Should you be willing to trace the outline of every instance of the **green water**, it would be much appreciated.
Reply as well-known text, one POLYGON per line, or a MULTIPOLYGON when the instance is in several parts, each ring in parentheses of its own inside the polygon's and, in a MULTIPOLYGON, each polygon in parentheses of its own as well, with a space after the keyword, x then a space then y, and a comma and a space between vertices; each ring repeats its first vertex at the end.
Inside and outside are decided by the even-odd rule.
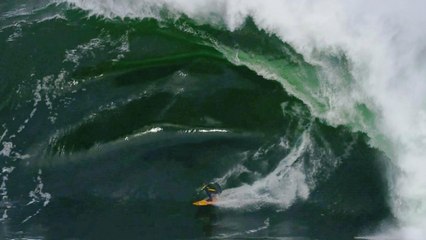
POLYGON ((9 12, 19 6, 10 1, 0 4, 1 27, 0 34, 0 139, 4 146, 1 156, 3 181, 1 210, 4 214, 0 234, 4 239, 199 239, 207 238, 348 239, 375 228, 391 214, 386 202, 387 186, 383 180, 382 162, 384 155, 366 145, 367 137, 344 127, 331 127, 313 116, 310 111, 328 108, 326 104, 295 93, 308 93, 319 86, 318 72, 288 45, 254 27, 249 19, 244 28, 233 33, 194 23, 186 18, 173 22, 159 22, 155 20, 107 19, 87 15, 84 11, 72 9, 64 5, 35 6, 26 5, 30 14, 15 16, 9 12), (205 196, 196 194, 195 189, 204 182, 220 179, 229 196, 238 196, 242 185, 253 188, 252 192, 264 196, 249 204, 203 208, 193 207, 191 202, 205 196), (291 88, 283 89, 283 82, 268 80, 254 72, 252 66, 264 66, 266 62, 291 88), (267 178, 282 182, 277 189, 255 189, 256 184, 267 178), (305 137, 309 143, 295 159, 285 158, 304 143, 305 137), (285 170, 274 176, 270 174, 285 162, 285 170), (301 193, 300 183, 307 187, 308 194, 301 193), (304 175, 303 180, 293 178, 295 173, 304 175), (197 34, 182 31, 189 28, 197 30, 197 34), (246 170, 240 172, 232 170, 238 166, 246 170), (230 57, 238 51, 238 59, 230 57), (313 104, 308 107, 302 100, 313 104))

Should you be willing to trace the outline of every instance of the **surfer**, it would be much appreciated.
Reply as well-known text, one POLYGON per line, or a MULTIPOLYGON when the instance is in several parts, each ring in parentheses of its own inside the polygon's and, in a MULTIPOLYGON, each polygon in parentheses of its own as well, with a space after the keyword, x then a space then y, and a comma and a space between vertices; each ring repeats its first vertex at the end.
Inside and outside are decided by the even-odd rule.
POLYGON ((200 189, 200 191, 205 191, 205 192, 208 197, 207 201, 213 201, 213 199, 214 197, 222 192, 222 190, 219 184, 217 183, 210 183, 206 184, 204 183, 200 189))

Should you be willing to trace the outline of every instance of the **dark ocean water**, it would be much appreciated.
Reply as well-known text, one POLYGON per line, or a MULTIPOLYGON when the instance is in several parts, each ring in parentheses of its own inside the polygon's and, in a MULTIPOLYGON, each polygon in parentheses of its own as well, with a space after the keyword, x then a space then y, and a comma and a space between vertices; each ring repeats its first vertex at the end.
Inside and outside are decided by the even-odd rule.
MULTIPOLYGON (((153 19, 105 18, 65 4, 49 5, 45 2, 4 1, 0 5, 0 124, 2 194, 0 238, 5 239, 202 239, 206 238, 265 239, 349 239, 372 232, 393 217, 388 203, 389 190, 385 179, 384 162, 388 160, 382 152, 369 146, 367 136, 348 126, 335 126, 311 114, 325 112, 328 104, 314 99, 306 106, 307 93, 319 86, 319 72, 289 45, 256 27, 251 19, 247 19, 243 27, 231 32, 221 27, 199 24, 186 17, 165 21, 153 19), (191 205, 192 201, 202 198, 195 190, 205 181, 219 181, 224 189, 223 204, 217 207, 197 208, 191 205), (291 89, 254 71, 254 64, 270 62, 269 69, 279 69, 280 76, 287 79, 291 89), (240 56, 230 60, 236 49, 240 50, 240 56), (238 57, 247 64, 237 64, 238 57)), ((332 59, 346 78, 345 59, 332 59)), ((362 109, 364 119, 371 119, 371 112, 362 109)))

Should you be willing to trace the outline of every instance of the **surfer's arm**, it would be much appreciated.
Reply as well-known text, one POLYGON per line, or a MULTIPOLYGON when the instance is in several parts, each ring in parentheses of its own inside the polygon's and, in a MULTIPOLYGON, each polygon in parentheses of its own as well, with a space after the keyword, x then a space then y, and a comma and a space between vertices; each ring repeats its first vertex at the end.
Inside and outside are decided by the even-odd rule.
POLYGON ((205 183, 204 185, 202 185, 199 189, 198 187, 197 192, 200 192, 205 190, 207 186, 205 183))

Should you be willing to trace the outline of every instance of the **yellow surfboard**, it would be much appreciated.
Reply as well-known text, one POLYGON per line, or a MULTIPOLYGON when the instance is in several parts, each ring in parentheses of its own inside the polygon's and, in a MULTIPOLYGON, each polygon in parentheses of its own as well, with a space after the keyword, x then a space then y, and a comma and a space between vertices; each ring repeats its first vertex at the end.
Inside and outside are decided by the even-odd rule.
POLYGON ((214 198, 212 201, 207 201, 207 199, 202 199, 204 200, 200 200, 192 203, 194 204, 192 205, 199 206, 207 206, 214 205, 216 201, 214 198))

